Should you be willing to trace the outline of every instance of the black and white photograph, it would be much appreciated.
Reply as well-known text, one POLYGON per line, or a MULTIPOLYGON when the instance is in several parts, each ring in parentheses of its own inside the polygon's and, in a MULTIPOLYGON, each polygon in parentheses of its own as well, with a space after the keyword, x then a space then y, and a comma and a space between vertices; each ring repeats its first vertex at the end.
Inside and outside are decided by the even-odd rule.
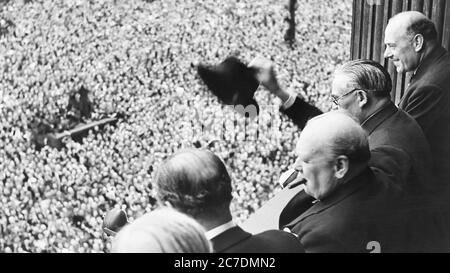
POLYGON ((202 257, 177 255, 169 261, 172 269, 216 272, 220 269, 272 270, 283 268, 281 254, 289 253, 289 259, 302 259, 299 253, 450 253, 450 1, 432 0, 0 0, 0 253, 144 253, 197 254, 202 257))

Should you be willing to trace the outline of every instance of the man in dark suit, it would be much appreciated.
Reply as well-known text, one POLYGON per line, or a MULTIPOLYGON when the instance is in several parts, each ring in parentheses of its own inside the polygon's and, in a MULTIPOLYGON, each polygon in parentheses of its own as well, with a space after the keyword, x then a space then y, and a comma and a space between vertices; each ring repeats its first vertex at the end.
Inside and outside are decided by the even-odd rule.
POLYGON ((450 182, 450 66, 450 54, 438 43, 438 35, 434 23, 423 14, 418 12, 403 12, 390 19, 385 32, 385 42, 386 46, 385 57, 392 60, 397 69, 398 73, 412 72, 413 76, 398 106, 413 117, 421 127, 430 145, 434 163, 434 172, 440 184, 442 190, 449 188, 450 182))
MULTIPOLYGON (((390 92, 392 88, 391 78, 385 68, 373 61, 367 60, 358 60, 348 62, 336 70, 332 85, 331 100, 338 108, 346 110, 356 118, 368 134, 372 156, 369 166, 384 172, 401 186, 409 191, 420 192, 425 188, 430 187, 428 170, 431 166, 431 157, 428 144, 421 129, 412 117, 396 107, 390 99, 390 92)), ((270 70, 273 75, 261 80, 263 85, 283 100, 284 104, 281 111, 288 115, 294 123, 303 128, 309 119, 322 113, 319 109, 280 88, 273 70, 273 66, 269 61, 260 59, 250 64, 261 70, 270 70)))
MULTIPOLYGON (((403 111, 397 108, 390 99, 390 93, 392 85, 388 72, 378 63, 368 60, 349 61, 336 71, 332 86, 331 99, 336 106, 349 112, 356 117, 369 136, 370 147, 372 155, 368 165, 375 171, 382 172, 388 176, 400 187, 410 193, 423 195, 429 193, 435 186, 430 178, 431 156, 426 138, 415 120, 403 111)), ((303 128, 309 119, 322 113, 319 109, 281 88, 277 81, 273 67, 269 60, 256 59, 250 65, 257 67, 262 84, 281 99, 284 103, 282 111, 290 117, 294 123, 303 128)), ((300 208, 304 211, 306 203, 312 200, 301 191, 286 207, 281 216, 280 225, 284 224, 298 214, 300 208)))
POLYGON ((230 204, 232 200, 232 186, 230 177, 223 162, 211 152, 202 150, 187 150, 174 154, 158 168, 156 180, 158 198, 161 203, 168 204, 176 209, 193 217, 207 230, 207 237, 212 243, 215 252, 226 253, 300 253, 305 251, 299 241, 293 234, 277 230, 273 230, 254 235, 245 231, 234 223, 230 210, 230 204))
POLYGON ((381 173, 375 174, 368 166, 370 155, 369 144, 365 131, 362 127, 345 112, 335 111, 317 117, 308 122, 299 139, 296 150, 298 157, 294 167, 300 171, 306 182, 304 191, 316 200, 313 206, 301 214, 286 226, 298 235, 307 252, 367 252, 372 251, 387 252, 421 251, 422 242, 411 222, 412 216, 409 209, 402 207, 402 195, 400 190, 391 182, 389 178, 381 173))

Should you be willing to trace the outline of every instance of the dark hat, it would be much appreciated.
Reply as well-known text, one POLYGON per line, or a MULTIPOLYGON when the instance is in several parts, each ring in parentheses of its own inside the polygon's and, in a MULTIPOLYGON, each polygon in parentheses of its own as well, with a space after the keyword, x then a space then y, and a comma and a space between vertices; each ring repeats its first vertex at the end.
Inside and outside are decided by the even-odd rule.
POLYGON ((258 105, 254 98, 254 94, 259 86, 259 83, 254 74, 255 74, 253 69, 249 68, 236 57, 228 57, 221 63, 219 65, 211 66, 201 64, 196 67, 201 78, 205 83, 211 92, 218 97, 221 102, 227 105, 241 105, 245 107, 253 104, 258 110, 258 105))
POLYGON ((104 218, 103 225, 103 231, 108 234, 108 235, 113 236, 122 228, 128 223, 126 212, 120 209, 116 208, 107 212, 104 218))

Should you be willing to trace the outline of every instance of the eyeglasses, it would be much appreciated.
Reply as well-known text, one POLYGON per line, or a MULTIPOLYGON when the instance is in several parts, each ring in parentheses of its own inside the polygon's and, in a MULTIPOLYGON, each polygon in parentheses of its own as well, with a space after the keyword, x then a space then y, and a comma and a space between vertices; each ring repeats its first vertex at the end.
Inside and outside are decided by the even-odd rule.
POLYGON ((336 97, 332 95, 331 94, 331 99, 333 103, 337 106, 339 106, 339 101, 345 97, 358 90, 362 90, 359 88, 355 88, 357 89, 354 89, 346 93, 345 94, 338 97, 336 97))

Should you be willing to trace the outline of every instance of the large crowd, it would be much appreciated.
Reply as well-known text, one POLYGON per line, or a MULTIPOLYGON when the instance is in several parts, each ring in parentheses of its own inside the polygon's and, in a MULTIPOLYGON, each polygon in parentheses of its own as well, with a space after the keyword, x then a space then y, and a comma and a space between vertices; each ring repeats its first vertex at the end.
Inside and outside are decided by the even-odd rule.
POLYGON ((10 1, 1 6, 0 23, 0 252, 104 252, 110 250, 110 242, 103 234, 101 227, 104 213, 114 207, 123 207, 132 220, 157 207, 152 179, 159 163, 177 150, 190 147, 208 148, 222 157, 230 170, 235 190, 232 211, 237 220, 243 221, 279 190, 278 178, 294 161, 294 146, 300 130, 278 111, 279 103, 268 92, 258 91, 255 98, 262 107, 257 119, 248 121, 230 107, 222 105, 208 91, 191 64, 197 61, 214 64, 233 54, 247 63, 257 55, 272 56, 284 85, 325 111, 331 107, 327 95, 334 68, 349 58, 351 23, 351 1, 334 0, 324 1, 301 0, 297 12, 297 39, 292 50, 283 38, 288 26, 284 20, 289 14, 284 2, 272 0, 255 1, 131 0, 84 0, 68 1, 36 0, 32 1, 10 1), (82 86, 90 90, 95 110, 91 120, 120 113, 126 116, 115 125, 91 131, 81 144, 66 138, 64 148, 60 150, 49 147, 38 149, 32 145, 31 125, 37 118, 53 124, 67 106, 69 94, 82 86))

